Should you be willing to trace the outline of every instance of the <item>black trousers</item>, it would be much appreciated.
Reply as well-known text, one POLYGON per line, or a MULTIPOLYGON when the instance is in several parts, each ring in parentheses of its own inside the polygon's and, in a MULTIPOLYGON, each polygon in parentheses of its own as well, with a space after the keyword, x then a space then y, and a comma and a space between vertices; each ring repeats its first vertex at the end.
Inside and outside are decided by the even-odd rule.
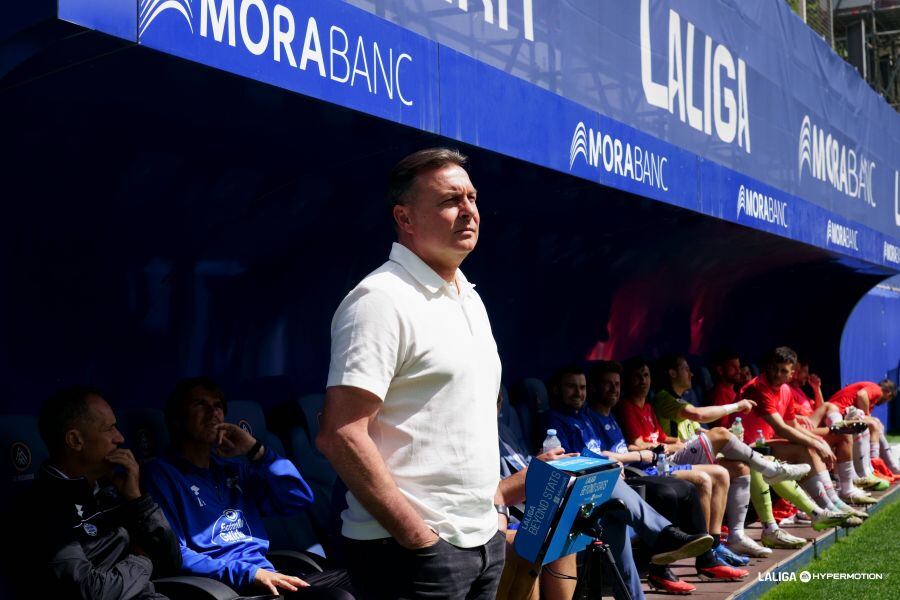
POLYGON ((349 575, 344 569, 332 569, 319 573, 303 574, 297 575, 311 586, 306 588, 301 588, 296 592, 282 591, 282 596, 287 599, 294 600, 353 600, 357 597, 355 593, 350 593, 352 587, 349 575))
POLYGON ((363 541, 344 539, 347 566, 357 597, 362 600, 493 600, 496 595, 505 558, 505 537, 499 530, 486 544, 472 548, 459 548, 441 539, 433 546, 418 550, 409 550, 401 546, 391 538, 363 541))
POLYGON ((645 501, 672 523, 688 534, 708 533, 707 523, 697 491, 693 484, 673 477, 646 476, 628 478, 627 482, 632 485, 636 484, 645 486, 645 501))

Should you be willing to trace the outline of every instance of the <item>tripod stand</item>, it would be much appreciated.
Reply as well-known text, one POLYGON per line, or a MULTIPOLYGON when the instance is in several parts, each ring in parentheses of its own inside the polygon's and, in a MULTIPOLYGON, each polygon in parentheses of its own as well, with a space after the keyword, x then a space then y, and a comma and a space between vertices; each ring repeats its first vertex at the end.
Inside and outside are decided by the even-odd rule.
POLYGON ((610 512, 616 510, 626 510, 626 506, 621 500, 613 499, 602 504, 588 513, 583 508, 581 513, 574 523, 573 530, 593 538, 592 542, 588 547, 582 574, 578 579, 574 595, 574 600, 589 600, 601 597, 602 570, 605 565, 614 577, 614 583, 618 586, 621 597, 625 600, 632 600, 627 586, 610 549, 609 545, 602 541, 604 531, 601 520, 610 512))

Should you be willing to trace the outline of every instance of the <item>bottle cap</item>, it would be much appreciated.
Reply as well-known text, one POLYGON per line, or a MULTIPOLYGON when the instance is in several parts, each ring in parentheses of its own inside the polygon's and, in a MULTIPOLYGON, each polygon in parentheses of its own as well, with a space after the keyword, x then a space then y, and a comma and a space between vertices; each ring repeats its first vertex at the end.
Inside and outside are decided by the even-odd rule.
POLYGON ((547 431, 547 435, 550 436, 556 436, 557 432, 555 429, 548 429, 547 431))
POLYGON ((735 419, 735 423, 740 422, 742 421, 741 417, 736 417, 735 419))

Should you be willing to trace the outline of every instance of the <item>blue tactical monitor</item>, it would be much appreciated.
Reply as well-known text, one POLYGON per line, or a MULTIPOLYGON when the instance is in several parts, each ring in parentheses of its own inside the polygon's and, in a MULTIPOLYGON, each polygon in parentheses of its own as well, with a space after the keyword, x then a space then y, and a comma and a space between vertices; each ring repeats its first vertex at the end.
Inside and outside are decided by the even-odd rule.
POLYGON ((526 478, 526 506, 524 516, 515 539, 514 548, 520 556, 533 563, 547 564, 561 557, 583 550, 593 539, 572 529, 579 514, 587 515, 610 498, 613 489, 620 477, 621 469, 614 461, 594 456, 566 457, 552 462, 531 461, 526 478))

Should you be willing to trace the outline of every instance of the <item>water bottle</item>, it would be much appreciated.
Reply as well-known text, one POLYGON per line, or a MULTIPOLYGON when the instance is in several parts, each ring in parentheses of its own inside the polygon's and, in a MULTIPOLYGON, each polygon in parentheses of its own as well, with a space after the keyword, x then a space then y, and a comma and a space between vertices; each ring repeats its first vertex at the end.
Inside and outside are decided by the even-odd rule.
POLYGON ((662 476, 669 476, 670 470, 668 459, 665 452, 660 452, 657 457, 656 465, 657 471, 657 475, 662 476))
POLYGON ((542 454, 544 454, 558 448, 561 448, 561 444, 560 440, 556 437, 557 431, 554 429, 547 429, 547 436, 544 441, 542 447, 542 454))
POLYGON ((763 448, 767 446, 766 441, 764 437, 762 429, 758 429, 757 432, 758 436, 754 445, 758 448, 763 448))
POLYGON ((744 430, 741 417, 736 417, 730 429, 731 433, 739 440, 743 441, 744 430))

